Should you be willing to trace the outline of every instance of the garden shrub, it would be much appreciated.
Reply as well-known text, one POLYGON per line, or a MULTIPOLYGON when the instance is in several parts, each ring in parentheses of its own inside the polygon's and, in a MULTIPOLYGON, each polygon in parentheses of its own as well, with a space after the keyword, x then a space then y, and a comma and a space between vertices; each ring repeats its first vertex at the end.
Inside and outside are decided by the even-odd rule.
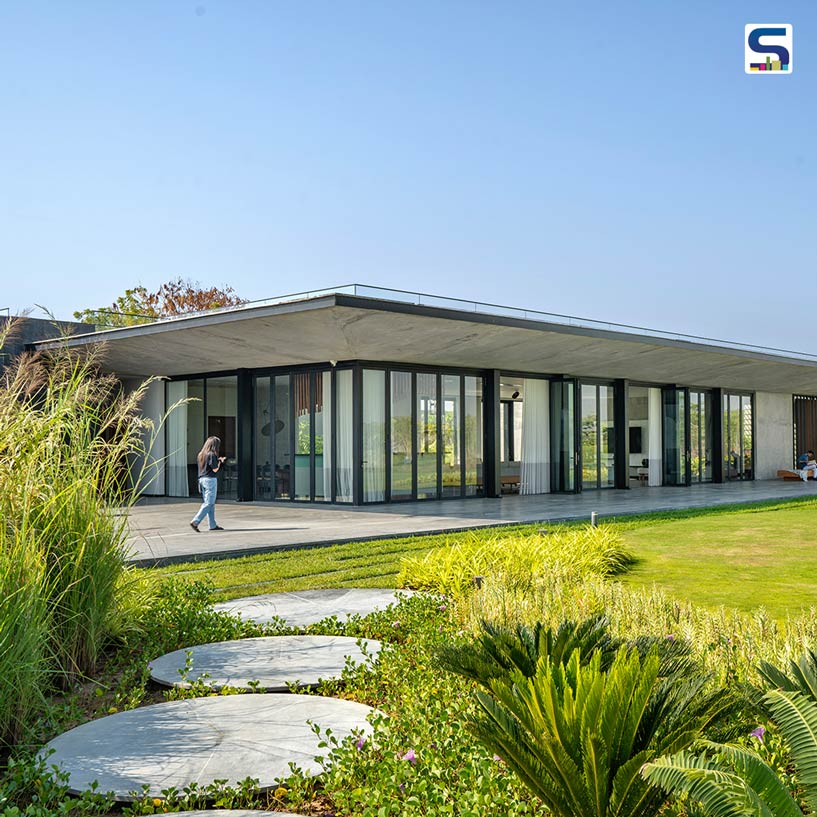
POLYGON ((610 526, 571 526, 538 533, 499 533, 489 538, 477 533, 458 537, 450 543, 431 551, 424 556, 404 559, 398 582, 400 586, 459 595, 473 587, 475 578, 497 579, 523 593, 531 589, 539 577, 556 574, 577 581, 589 576, 611 577, 622 572, 634 561, 634 556, 624 545, 620 534, 610 526))

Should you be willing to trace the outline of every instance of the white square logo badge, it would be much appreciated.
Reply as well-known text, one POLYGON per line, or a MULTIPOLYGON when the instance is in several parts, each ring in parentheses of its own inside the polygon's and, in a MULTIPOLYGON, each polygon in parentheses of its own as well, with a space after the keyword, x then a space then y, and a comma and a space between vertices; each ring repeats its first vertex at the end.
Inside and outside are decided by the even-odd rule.
POLYGON ((746 24, 745 29, 745 70, 746 74, 779 75, 791 74, 793 66, 793 26, 789 24, 746 24))

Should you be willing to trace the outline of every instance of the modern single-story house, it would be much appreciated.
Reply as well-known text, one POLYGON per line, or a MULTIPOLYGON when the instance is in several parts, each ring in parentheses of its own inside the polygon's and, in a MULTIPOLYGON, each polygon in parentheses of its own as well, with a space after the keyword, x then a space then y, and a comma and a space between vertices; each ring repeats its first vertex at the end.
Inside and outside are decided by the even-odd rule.
MULTIPOLYGON (((152 452, 157 468, 147 493, 175 497, 195 495, 195 457, 205 437, 218 435, 227 458, 220 494, 242 500, 367 504, 443 498, 597 490, 773 478, 779 468, 792 467, 796 452, 817 446, 817 356, 460 300, 354 285, 272 299, 124 328, 80 334, 61 341, 75 348, 104 342, 106 365, 128 384, 156 374, 166 379, 153 383, 143 410, 158 422, 171 405, 180 404, 168 417, 152 452)), ((46 348, 55 341, 41 341, 33 347, 46 348)))

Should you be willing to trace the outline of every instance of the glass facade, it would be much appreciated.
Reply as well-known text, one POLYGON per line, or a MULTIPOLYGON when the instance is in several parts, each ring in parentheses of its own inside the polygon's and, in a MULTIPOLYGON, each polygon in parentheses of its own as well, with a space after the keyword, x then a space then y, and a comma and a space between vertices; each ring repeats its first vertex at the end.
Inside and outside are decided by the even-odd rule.
POLYGON ((725 393, 722 397, 722 413, 723 477, 725 481, 744 480, 754 479, 753 420, 753 402, 751 394, 725 393))
POLYGON ((523 471, 534 428, 524 417, 535 405, 533 386, 539 383, 543 456, 530 460, 544 469, 542 493, 616 487, 618 480, 632 487, 754 479, 754 397, 748 393, 720 392, 720 417, 711 391, 680 386, 633 386, 622 389, 609 383, 501 375, 500 391, 491 385, 494 406, 484 404, 487 385, 481 373, 407 366, 344 364, 337 368, 328 366, 175 380, 165 384, 167 406, 177 405, 166 422, 166 491, 169 496, 195 498, 198 492, 196 456, 206 436, 220 436, 226 461, 218 480, 221 498, 311 502, 376 503, 484 496, 488 484, 498 496, 521 460, 523 471), (628 450, 627 468, 616 471, 616 453, 628 450), (498 433, 495 440, 485 431, 488 417, 498 433), (627 416, 627 429, 617 429, 615 417, 627 416), (626 415, 619 414, 614 403, 626 399, 626 415), (250 395, 251 404, 241 408, 241 395, 250 395))

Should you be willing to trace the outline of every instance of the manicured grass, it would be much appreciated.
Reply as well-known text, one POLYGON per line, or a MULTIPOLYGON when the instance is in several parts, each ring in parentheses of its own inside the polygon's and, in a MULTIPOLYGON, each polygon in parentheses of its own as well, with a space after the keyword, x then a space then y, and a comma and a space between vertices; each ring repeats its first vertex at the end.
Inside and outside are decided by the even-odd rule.
POLYGON ((817 605, 817 503, 812 501, 750 512, 710 515, 638 526, 624 532, 625 543, 638 555, 639 560, 622 579, 625 583, 656 585, 676 597, 710 607, 724 605, 747 611, 763 606, 777 619, 817 605))
MULTIPOLYGON (((606 520, 619 528, 640 561, 621 580, 633 585, 657 585, 675 597, 710 607, 725 605, 747 611, 762 606, 779 619, 817 604, 817 499, 810 498, 650 514, 606 520)), ((463 536, 453 533, 276 552, 265 555, 170 566, 155 570, 160 574, 212 580, 221 599, 287 590, 351 586, 395 586, 402 556, 417 556, 463 536)), ((540 524, 501 529, 502 535, 523 534, 540 529, 540 524)), ((497 528, 484 529, 476 535, 496 536, 497 528)))

